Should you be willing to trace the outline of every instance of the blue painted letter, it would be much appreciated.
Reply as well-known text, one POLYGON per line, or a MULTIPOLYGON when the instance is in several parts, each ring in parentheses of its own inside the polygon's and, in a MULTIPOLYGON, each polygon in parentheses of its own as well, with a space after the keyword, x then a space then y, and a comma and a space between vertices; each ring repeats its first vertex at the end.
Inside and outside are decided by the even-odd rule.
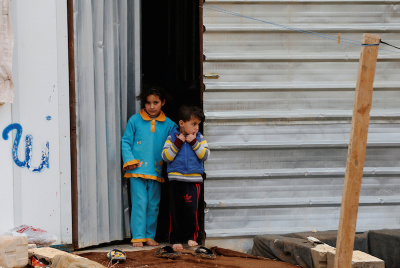
POLYGON ((23 162, 19 160, 18 155, 18 149, 23 130, 21 125, 17 123, 13 123, 15 124, 11 124, 5 128, 2 134, 4 140, 8 140, 8 133, 12 131, 13 129, 17 130, 16 136, 14 142, 12 150, 12 156, 15 163, 20 167, 27 167, 30 171, 35 172, 41 172, 45 166, 46 167, 49 168, 49 142, 46 143, 46 147, 45 152, 42 152, 41 162, 38 168, 31 167, 32 147, 32 142, 33 138, 31 135, 27 135, 25 140, 26 142, 25 155, 25 159, 23 162))

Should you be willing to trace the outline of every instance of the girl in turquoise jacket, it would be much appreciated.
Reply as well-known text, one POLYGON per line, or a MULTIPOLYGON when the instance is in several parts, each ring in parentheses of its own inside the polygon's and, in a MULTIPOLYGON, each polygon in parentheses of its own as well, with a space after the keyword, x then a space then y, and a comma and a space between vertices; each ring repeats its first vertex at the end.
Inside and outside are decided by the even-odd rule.
POLYGON ((164 143, 170 133, 177 125, 171 120, 165 116, 161 109, 164 105, 166 101, 164 94, 160 89, 154 88, 142 93, 139 97, 142 101, 143 108, 139 113, 132 116, 129 120, 123 136, 121 145, 123 161, 124 163, 123 168, 126 172, 124 178, 130 178, 130 183, 132 210, 131 219, 132 244, 136 247, 141 247, 145 243, 152 246, 157 246, 158 244, 154 239, 156 234, 157 222, 161 192, 161 184, 164 180, 161 173, 163 161, 161 155, 164 143))

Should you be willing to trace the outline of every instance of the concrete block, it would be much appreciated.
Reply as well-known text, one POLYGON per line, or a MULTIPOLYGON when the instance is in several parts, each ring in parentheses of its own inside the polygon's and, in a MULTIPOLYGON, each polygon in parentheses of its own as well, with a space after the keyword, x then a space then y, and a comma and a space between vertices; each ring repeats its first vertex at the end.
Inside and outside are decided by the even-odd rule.
POLYGON ((22 236, 0 236, 0 267, 6 267, 4 268, 15 267, 25 267, 28 263, 28 241, 26 237, 22 236))
MULTIPOLYGON (((384 261, 368 254, 360 251, 353 251, 352 264, 351 268, 385 268, 385 264, 384 261)), ((328 265, 327 268, 333 268, 334 266, 335 252, 328 252, 327 257, 327 261, 328 265)))
POLYGON ((332 252, 336 251, 334 250, 336 249, 328 245, 320 244, 322 245, 317 245, 317 246, 311 249, 311 253, 313 262, 313 267, 316 268, 327 268, 327 255, 329 251, 332 252))

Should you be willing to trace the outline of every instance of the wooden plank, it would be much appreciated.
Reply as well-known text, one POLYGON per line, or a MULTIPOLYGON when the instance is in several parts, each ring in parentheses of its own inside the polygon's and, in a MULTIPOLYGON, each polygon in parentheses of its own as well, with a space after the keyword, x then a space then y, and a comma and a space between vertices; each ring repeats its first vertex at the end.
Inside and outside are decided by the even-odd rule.
MULTIPOLYGON (((353 251, 359 200, 365 157, 371 105, 372 101, 373 86, 379 45, 374 46, 362 46, 359 65, 357 84, 355 94, 353 113, 351 128, 350 140, 348 150, 345 178, 343 191, 337 242, 337 247, 334 268, 344 268, 351 267, 351 263, 353 251)), ((379 44, 381 38, 377 35, 369 34, 363 34, 363 44, 379 44)))

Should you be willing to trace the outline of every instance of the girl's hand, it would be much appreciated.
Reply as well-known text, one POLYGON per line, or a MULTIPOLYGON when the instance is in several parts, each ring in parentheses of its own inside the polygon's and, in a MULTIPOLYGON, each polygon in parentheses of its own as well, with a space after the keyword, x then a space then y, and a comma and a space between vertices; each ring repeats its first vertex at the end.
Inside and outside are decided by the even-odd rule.
POLYGON ((143 161, 140 162, 140 163, 127 166, 125 169, 128 170, 132 170, 138 167, 141 167, 143 163, 143 161))
POLYGON ((186 141, 189 143, 193 141, 196 137, 196 135, 194 134, 190 134, 186 136, 186 141))
POLYGON ((186 140, 185 136, 181 133, 180 133, 179 137, 176 133, 176 137, 178 138, 183 142, 187 141, 186 140))
POLYGON ((137 166, 137 164, 132 164, 134 165, 129 165, 124 168, 127 170, 132 170, 136 168, 137 166))

